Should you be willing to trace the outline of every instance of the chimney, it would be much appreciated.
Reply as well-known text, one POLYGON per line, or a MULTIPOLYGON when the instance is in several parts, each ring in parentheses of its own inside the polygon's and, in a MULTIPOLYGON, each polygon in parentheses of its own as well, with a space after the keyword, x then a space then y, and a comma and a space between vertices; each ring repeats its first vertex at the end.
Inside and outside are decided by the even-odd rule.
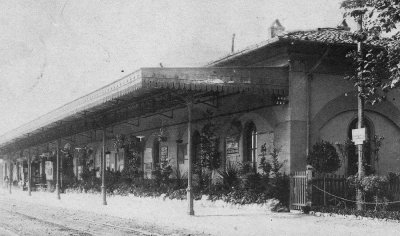
POLYGON ((279 36, 283 34, 285 30, 285 29, 281 24, 277 18, 272 24, 270 27, 270 37, 273 38, 277 36, 279 36))
POLYGON ((235 38, 235 34, 233 34, 232 37, 231 53, 234 53, 235 47, 234 48, 235 38))

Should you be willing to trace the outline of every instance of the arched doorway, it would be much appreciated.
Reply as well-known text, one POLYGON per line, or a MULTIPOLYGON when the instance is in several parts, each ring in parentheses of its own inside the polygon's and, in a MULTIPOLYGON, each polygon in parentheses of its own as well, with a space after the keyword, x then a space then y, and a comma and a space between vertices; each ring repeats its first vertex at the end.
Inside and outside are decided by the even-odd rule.
MULTIPOLYGON (((363 126, 366 130, 366 140, 363 145, 364 161, 365 174, 367 175, 373 173, 373 169, 371 139, 373 136, 373 129, 372 124, 369 120, 364 118, 363 126)), ((358 170, 358 154, 356 145, 353 144, 348 147, 347 154, 348 159, 347 175, 353 175, 357 174, 358 170)), ((358 120, 357 118, 351 121, 349 125, 348 132, 348 138, 352 141, 352 129, 356 129, 358 120)))
POLYGON ((160 140, 159 142, 158 138, 155 138, 153 142, 152 156, 153 160, 153 169, 158 169, 160 164, 160 140))
POLYGON ((251 163, 252 166, 255 171, 256 168, 256 161, 257 141, 257 132, 255 124, 252 122, 247 122, 244 129, 243 142, 243 163, 251 163))

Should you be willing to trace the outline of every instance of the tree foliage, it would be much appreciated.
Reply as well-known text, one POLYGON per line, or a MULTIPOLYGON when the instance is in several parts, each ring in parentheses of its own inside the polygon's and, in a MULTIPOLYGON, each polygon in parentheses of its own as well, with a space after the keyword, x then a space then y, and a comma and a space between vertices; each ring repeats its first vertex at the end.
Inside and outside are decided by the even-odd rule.
POLYGON ((349 53, 348 56, 353 62, 353 70, 347 74, 346 78, 354 82, 355 86, 360 86, 363 90, 359 92, 359 96, 363 97, 365 101, 373 104, 380 101, 384 100, 388 91, 400 85, 400 33, 397 27, 400 22, 400 0, 344 0, 341 5, 345 12, 344 16, 350 16, 355 18, 362 17, 363 29, 354 33, 354 39, 365 44, 362 53, 362 57, 355 51, 349 53))
POLYGON ((341 165, 339 156, 338 155, 334 146, 330 143, 326 141, 321 141, 313 145, 312 149, 307 158, 307 164, 311 165, 317 172, 322 173, 331 173, 339 169, 341 165))
MULTIPOLYGON (((141 161, 141 154, 140 156, 141 149, 141 145, 139 141, 135 136, 131 135, 129 138, 128 142, 124 147, 126 155, 125 163, 124 164, 124 168, 121 173, 122 178, 126 181, 129 182, 133 181, 136 178, 138 178, 142 176, 141 161)), ((119 145, 120 148, 124 145, 119 145)))
POLYGON ((206 168, 212 171, 218 169, 221 165, 221 154, 218 149, 219 141, 219 139, 217 135, 218 126, 210 120, 207 124, 205 124, 201 132, 200 138, 201 148, 200 152, 201 160, 201 166, 206 168))

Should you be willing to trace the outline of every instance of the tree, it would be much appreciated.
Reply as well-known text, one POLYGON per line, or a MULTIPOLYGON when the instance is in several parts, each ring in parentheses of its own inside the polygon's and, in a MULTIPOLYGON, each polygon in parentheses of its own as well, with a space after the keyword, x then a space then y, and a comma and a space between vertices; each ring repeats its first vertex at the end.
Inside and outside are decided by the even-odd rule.
MULTIPOLYGON (((346 10, 345 16, 350 16, 355 18, 358 24, 358 31, 353 35, 357 42, 357 52, 351 52, 347 55, 353 60, 353 70, 345 77, 354 82, 358 92, 358 128, 363 128, 363 111, 365 102, 373 104, 386 99, 386 93, 391 89, 398 87, 400 83, 400 33, 396 28, 396 24, 400 23, 400 0, 343 0, 341 7, 346 10), (362 46, 364 42, 367 47, 362 46)), ((358 153, 358 177, 360 181, 364 177, 363 158, 363 144, 357 145, 358 153)), ((362 193, 358 189, 357 194, 357 209, 362 210, 364 206, 362 202, 362 193)))
POLYGON ((307 163, 313 167, 318 173, 330 173, 334 172, 339 169, 341 165, 339 156, 334 146, 330 143, 326 141, 321 141, 313 145, 312 150, 309 154, 307 158, 307 163))
POLYGON ((212 171, 218 169, 221 165, 221 154, 218 149, 219 141, 219 139, 217 135, 218 126, 213 122, 209 119, 208 123, 206 123, 202 129, 200 136, 201 149, 200 152, 201 162, 201 166, 206 168, 212 171))
POLYGON ((347 56, 353 60, 353 70, 347 74, 346 78, 354 82, 355 86, 359 86, 363 88, 358 94, 368 103, 374 104, 386 99, 386 95, 390 90, 400 86, 400 31, 396 28, 400 21, 400 0, 344 0, 341 5, 345 12, 344 17, 350 16, 355 18, 362 17, 362 29, 354 33, 355 40, 365 43, 361 54, 355 51, 350 52, 347 56))
POLYGON ((136 136, 130 135, 128 141, 128 142, 124 147, 126 155, 125 163, 124 164, 124 168, 121 173, 121 175, 124 180, 128 182, 132 182, 134 179, 142 177, 141 160, 141 146, 140 141, 136 136))
POLYGON ((208 179, 208 174, 202 172, 200 176, 200 184, 204 184, 208 180, 209 187, 211 186, 214 174, 220 168, 221 164, 221 154, 218 149, 219 145, 219 139, 217 135, 218 130, 219 126, 214 123, 211 119, 211 113, 207 113, 208 122, 204 126, 201 131, 200 138, 200 147, 201 145, 200 154, 200 164, 201 166, 199 171, 202 171, 204 167, 211 172, 211 178, 208 179))

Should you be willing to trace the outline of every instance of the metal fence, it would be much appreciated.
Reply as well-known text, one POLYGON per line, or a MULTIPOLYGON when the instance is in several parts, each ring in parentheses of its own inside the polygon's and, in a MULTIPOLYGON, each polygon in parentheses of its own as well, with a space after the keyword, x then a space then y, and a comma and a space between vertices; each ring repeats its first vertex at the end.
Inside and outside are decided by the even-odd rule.
MULTIPOLYGON (((298 171, 291 174, 290 189, 290 208, 293 209, 298 210, 307 205, 308 200, 313 206, 345 206, 343 207, 354 205, 356 198, 356 192, 355 187, 351 186, 346 176, 342 175, 328 174, 314 174, 311 178, 307 179, 306 171, 298 171)), ((389 182, 385 187, 385 195, 388 201, 400 201, 400 175, 393 175, 389 178, 389 182)))

